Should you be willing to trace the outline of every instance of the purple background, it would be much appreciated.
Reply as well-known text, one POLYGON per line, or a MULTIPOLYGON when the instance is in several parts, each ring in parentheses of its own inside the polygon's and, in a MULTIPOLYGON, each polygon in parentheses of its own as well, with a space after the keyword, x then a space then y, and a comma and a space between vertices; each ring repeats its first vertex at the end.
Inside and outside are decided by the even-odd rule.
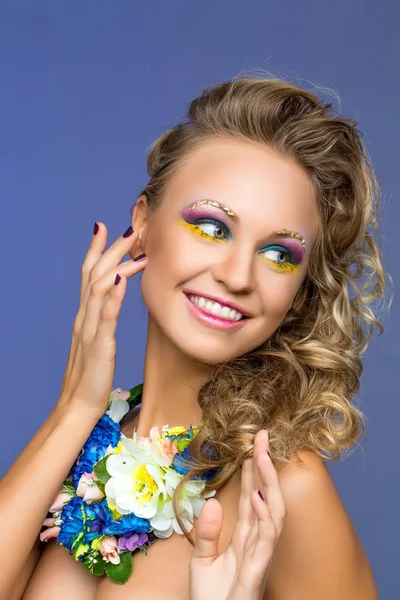
MULTIPOLYGON (((399 184, 395 179, 399 149, 399 45, 397 3, 345 0, 333 2, 200 1, 149 2, 85 0, 0 0, 0 255, 1 259, 0 356, 1 407, 0 442, 0 475, 4 473, 46 417, 58 396, 69 348, 72 323, 78 307, 80 267, 89 244, 95 219, 107 223, 111 242, 130 225, 130 209, 140 188, 146 183, 145 154, 150 143, 185 114, 186 104, 205 87, 245 70, 259 68, 308 84, 337 89, 344 114, 357 120, 382 185, 386 213, 383 233, 387 267, 396 280, 398 269, 399 184)), ((396 379, 399 369, 399 316, 396 297, 384 336, 375 340, 365 356, 360 397, 368 421, 367 437, 349 460, 329 467, 370 560, 382 600, 399 598, 399 542, 400 470, 398 466, 397 445, 400 412, 396 379)), ((146 312, 139 293, 139 279, 130 279, 117 333, 118 355, 114 384, 129 388, 141 381, 146 327, 146 312)))

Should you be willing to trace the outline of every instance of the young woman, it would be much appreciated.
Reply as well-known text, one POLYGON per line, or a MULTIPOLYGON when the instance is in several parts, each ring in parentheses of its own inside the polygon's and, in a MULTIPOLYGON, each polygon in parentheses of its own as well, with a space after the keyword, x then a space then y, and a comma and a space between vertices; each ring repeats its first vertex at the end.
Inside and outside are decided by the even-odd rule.
POLYGON ((340 456, 342 451, 354 447, 364 433, 363 415, 352 401, 359 387, 362 365, 360 357, 370 341, 374 325, 383 330, 370 304, 384 294, 386 283, 378 243, 379 186, 354 121, 339 116, 312 93, 278 78, 238 77, 207 89, 189 105, 188 118, 155 141, 148 158, 149 183, 139 195, 128 230, 107 249, 107 227, 98 222, 82 268, 81 293, 61 394, 50 416, 4 477, 0 490, 1 600, 95 599, 208 600, 376 600, 377 592, 368 560, 324 463, 340 456), (141 272, 141 290, 149 314, 143 385, 128 391, 112 388, 116 353, 115 330, 128 279, 141 272), (173 491, 163 496, 168 476, 173 491))

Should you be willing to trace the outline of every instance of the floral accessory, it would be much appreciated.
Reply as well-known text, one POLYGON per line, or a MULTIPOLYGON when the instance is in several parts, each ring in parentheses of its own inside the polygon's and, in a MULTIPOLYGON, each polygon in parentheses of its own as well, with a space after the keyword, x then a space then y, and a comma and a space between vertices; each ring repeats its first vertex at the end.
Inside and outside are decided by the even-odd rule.
MULTIPOLYGON (((39 534, 42 542, 54 537, 87 571, 98 576, 105 574, 114 582, 122 584, 128 580, 133 570, 132 555, 139 550, 146 552, 146 548, 160 538, 168 538, 173 532, 183 534, 173 509, 172 498, 175 489, 188 469, 184 463, 190 456, 190 444, 199 431, 196 426, 191 428, 162 426, 161 434, 156 426, 152 428, 149 437, 140 437, 133 433, 133 438, 129 438, 121 432, 119 423, 133 406, 139 406, 143 388, 143 383, 129 390, 118 388, 112 390, 106 412, 97 423, 76 460, 49 510, 50 515, 42 525, 48 528, 39 534)), ((207 482, 216 475, 217 470, 210 470, 189 480, 183 488, 179 503, 182 509, 181 517, 189 532, 192 528, 192 516, 198 516, 207 498, 216 494, 215 489, 201 495, 207 482)))

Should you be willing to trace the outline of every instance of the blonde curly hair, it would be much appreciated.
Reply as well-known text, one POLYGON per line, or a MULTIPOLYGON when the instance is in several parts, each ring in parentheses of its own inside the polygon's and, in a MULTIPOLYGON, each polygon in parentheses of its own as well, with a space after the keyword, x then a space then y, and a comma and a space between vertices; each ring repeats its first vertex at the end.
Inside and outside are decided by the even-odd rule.
POLYGON ((208 88, 189 104, 186 119, 166 132, 152 144, 147 161, 149 182, 139 195, 145 194, 150 208, 156 210, 160 204, 171 176, 176 173, 188 155, 206 140, 229 137, 264 144, 301 165, 315 187, 322 227, 311 254, 308 271, 291 308, 278 328, 264 343, 245 355, 213 367, 210 378, 200 390, 198 400, 203 416, 203 427, 191 445, 190 471, 183 478, 174 495, 173 502, 181 528, 189 541, 193 542, 179 514, 178 504, 183 485, 192 477, 215 468, 216 475, 204 490, 220 489, 240 466, 243 460, 252 455, 255 434, 264 427, 269 430, 271 455, 276 467, 293 461, 300 462, 296 453, 302 449, 312 450, 325 460, 337 460, 344 450, 350 451, 365 435, 365 417, 354 401, 363 367, 360 357, 369 344, 375 325, 382 334, 384 329, 370 304, 383 296, 386 288, 386 276, 393 281, 384 269, 378 244, 381 240, 377 216, 381 203, 380 187, 355 121, 340 116, 314 94, 277 76, 240 76, 208 88))

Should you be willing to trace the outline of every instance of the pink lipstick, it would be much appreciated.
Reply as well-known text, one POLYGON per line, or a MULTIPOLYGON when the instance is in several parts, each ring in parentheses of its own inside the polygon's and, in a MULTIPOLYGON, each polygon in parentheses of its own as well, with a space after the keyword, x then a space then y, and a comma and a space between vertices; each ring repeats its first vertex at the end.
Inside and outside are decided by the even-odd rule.
POLYGON ((197 320, 205 325, 215 329, 222 330, 236 330, 241 328, 248 319, 245 317, 237 321, 233 321, 225 319, 220 318, 204 311, 199 307, 190 301, 184 292, 185 300, 189 309, 193 315, 197 320))

